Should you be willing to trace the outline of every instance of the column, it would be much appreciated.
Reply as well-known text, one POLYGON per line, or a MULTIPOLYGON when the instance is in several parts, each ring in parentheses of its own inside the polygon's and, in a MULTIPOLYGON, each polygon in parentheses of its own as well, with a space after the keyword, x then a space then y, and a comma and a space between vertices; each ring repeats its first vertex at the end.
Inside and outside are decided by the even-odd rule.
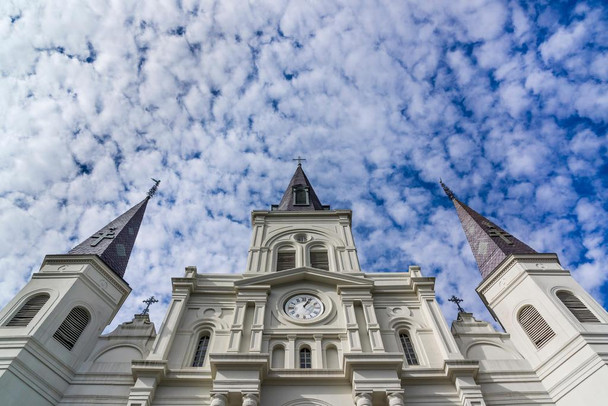
POLYGON ((243 395, 242 402, 242 406, 258 406, 259 404, 259 395, 255 393, 244 393, 243 395))
POLYGON ((388 392, 387 393, 387 397, 389 406, 404 406, 404 393, 401 391, 390 391, 388 392))
POLYGON ((372 406, 372 397, 370 392, 357 392, 355 395, 355 406, 372 406))
POLYGON ((226 406, 227 404, 228 399, 227 397, 227 393, 213 393, 211 397, 211 401, 210 405, 213 406, 226 406))

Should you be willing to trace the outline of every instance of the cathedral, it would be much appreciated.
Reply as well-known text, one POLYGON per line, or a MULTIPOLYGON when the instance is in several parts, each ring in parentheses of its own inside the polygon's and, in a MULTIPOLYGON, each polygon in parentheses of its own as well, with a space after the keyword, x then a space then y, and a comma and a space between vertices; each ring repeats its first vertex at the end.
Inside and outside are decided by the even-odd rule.
POLYGON ((148 203, 157 185, 143 200, 64 255, 46 255, 39 270, 0 313, 0 403, 5 406, 98 405, 157 406, 189 405, 238 406, 404 406, 449 406, 519 405, 598 406, 608 404, 608 313, 562 267, 556 254, 538 252, 459 200, 445 184, 441 183, 459 218, 483 279, 476 291, 504 332, 462 310, 449 327, 435 298, 434 280, 416 265, 401 272, 362 272, 352 231, 352 211, 323 205, 299 163, 279 204, 251 212, 251 239, 245 270, 239 274, 200 273, 194 265, 186 267, 183 276, 172 278, 172 298, 158 332, 144 311, 106 335, 102 333, 130 293, 127 265, 148 203))

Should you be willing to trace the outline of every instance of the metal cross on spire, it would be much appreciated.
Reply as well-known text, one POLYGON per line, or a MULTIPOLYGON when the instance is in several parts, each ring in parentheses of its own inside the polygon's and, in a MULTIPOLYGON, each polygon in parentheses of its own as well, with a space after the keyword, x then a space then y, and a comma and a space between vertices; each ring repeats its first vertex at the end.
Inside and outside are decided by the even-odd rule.
POLYGON ((504 242, 510 245, 512 245, 515 243, 510 239, 512 235, 504 231, 499 230, 490 223, 486 221, 486 222, 481 223, 488 227, 488 235, 491 237, 497 237, 501 238, 504 242))
POLYGON ((302 166, 300 165, 303 163, 301 162, 306 160, 305 158, 301 158, 298 154, 298 157, 291 160, 296 161, 298 161, 298 166, 302 166))
POLYGON ((460 306, 460 303, 464 300, 453 295, 448 301, 455 303, 459 311, 459 312, 466 313, 464 309, 460 306))
POLYGON ((149 313, 149 308, 151 304, 156 303, 159 301, 153 296, 151 296, 151 297, 145 300, 143 300, 143 303, 146 303, 147 305, 145 309, 139 314, 144 315, 145 315, 149 313))
POLYGON ((116 227, 110 227, 109 229, 102 231, 99 232, 95 235, 94 235, 90 237, 95 239, 97 240, 90 244, 90 246, 95 247, 105 239, 114 239, 115 237, 115 233, 116 227))
POLYGON ((150 178, 153 180, 154 184, 150 189, 147 194, 148 198, 152 198, 155 194, 161 181, 153 178, 150 178))

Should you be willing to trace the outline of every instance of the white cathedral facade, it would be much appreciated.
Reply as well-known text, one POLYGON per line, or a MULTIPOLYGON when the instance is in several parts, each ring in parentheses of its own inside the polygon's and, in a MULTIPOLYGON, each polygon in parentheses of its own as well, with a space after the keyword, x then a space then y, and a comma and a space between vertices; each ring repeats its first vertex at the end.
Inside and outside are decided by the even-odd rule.
POLYGON ((299 164, 280 204, 251 214, 252 234, 246 268, 242 274, 199 273, 196 267, 187 267, 184 276, 172 279, 172 299, 158 333, 145 313, 100 336, 131 291, 124 273, 150 196, 64 255, 47 255, 38 271, 0 313, 0 404, 9 406, 94 405, 162 406, 182 405, 243 406, 393 406, 576 405, 595 406, 608 405, 608 314, 561 266, 556 254, 540 254, 461 202, 443 185, 454 204, 483 278, 476 291, 506 332, 496 331, 490 324, 462 311, 450 327, 445 321, 434 295, 434 277, 425 277, 419 267, 411 266, 404 272, 364 273, 360 268, 352 232, 350 210, 333 210, 321 203, 299 164))

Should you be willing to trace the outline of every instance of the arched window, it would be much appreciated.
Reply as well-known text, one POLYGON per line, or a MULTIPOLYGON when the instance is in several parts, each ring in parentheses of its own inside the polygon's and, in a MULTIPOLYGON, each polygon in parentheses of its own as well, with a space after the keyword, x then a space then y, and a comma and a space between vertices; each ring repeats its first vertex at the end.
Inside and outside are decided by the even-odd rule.
POLYGON ((293 247, 287 246, 279 248, 277 255, 277 265, 276 270, 279 271, 295 268, 295 251, 293 247))
POLYGON ((558 291, 556 294, 557 296, 568 309, 575 317, 579 322, 600 322, 597 318, 578 298, 571 293, 567 291, 558 291))
POLYGON ((518 317, 519 323, 536 347, 540 349, 555 336, 554 332, 535 308, 530 305, 525 305, 520 311, 518 317))
POLYGON ((50 295, 46 293, 42 293, 34 296, 27 301, 11 319, 5 326, 27 326, 29 323, 36 315, 48 300, 50 297, 50 295))
POLYGON ((59 327, 53 336, 59 343, 69 350, 73 348, 76 342, 90 321, 90 314, 84 307, 76 307, 70 311, 70 312, 66 318, 59 327))
POLYGON ((419 365, 415 351, 409 335, 405 333, 399 333, 399 337, 408 366, 409 365, 419 365))
POLYGON ((313 246, 310 251, 310 265, 311 267, 325 270, 329 270, 328 255, 327 249, 322 246, 313 246))
POLYGON ((272 356, 272 360, 271 364, 272 368, 285 368, 285 350, 283 346, 284 345, 277 345, 273 347, 272 356))
POLYGON ((309 348, 302 348, 300 351, 300 368, 305 369, 309 369, 312 367, 311 364, 311 352, 309 348))
POLYGON ((193 359, 192 366, 195 367, 199 367, 203 366, 207 350, 209 345, 210 337, 208 333, 203 333, 199 339, 196 351, 193 359))

